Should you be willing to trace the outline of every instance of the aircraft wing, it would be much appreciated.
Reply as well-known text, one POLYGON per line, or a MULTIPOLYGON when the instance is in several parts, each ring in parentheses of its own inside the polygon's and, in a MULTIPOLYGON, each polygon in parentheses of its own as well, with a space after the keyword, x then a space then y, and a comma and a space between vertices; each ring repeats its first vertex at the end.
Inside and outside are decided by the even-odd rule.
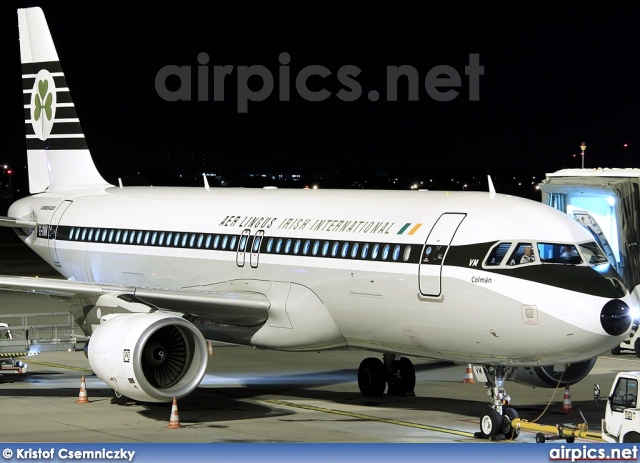
POLYGON ((98 297, 105 294, 110 294, 118 296, 125 295, 153 305, 165 310, 197 315, 218 321, 245 326, 257 325, 266 321, 268 309, 272 306, 266 295, 256 292, 249 292, 199 291, 192 289, 183 290, 179 289, 143 288, 132 286, 119 286, 80 282, 68 280, 26 277, 6 276, 0 276, 0 290, 36 293, 63 298, 79 298, 98 297))
POLYGON ((23 228, 36 228, 37 224, 34 220, 18 218, 4 217, 0 217, 0 227, 23 228))

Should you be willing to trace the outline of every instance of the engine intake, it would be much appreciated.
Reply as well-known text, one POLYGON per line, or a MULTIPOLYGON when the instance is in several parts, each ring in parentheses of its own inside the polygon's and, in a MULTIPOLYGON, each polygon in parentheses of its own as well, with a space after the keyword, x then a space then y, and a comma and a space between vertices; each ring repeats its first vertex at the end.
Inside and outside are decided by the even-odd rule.
POLYGON ((565 372, 555 371, 553 367, 522 367, 517 369, 515 381, 521 383, 536 387, 543 387, 548 388, 566 384, 571 385, 580 381, 586 377, 592 369, 596 362, 597 358, 594 358, 565 365, 565 372))
POLYGON ((186 396, 198 386, 205 374, 208 357, 206 342, 199 330, 191 323, 174 315, 158 312, 153 313, 143 313, 113 314, 103 318, 91 337, 87 354, 90 365, 98 377, 119 393, 136 400, 151 402, 170 402, 174 397, 178 398, 186 396))

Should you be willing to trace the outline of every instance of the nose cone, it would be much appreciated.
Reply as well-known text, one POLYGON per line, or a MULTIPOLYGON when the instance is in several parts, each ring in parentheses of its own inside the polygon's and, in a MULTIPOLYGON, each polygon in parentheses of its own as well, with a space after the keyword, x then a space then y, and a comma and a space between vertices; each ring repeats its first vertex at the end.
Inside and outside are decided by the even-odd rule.
POLYGON ((632 322, 631 311, 628 305, 624 301, 617 299, 612 299, 603 306, 600 317, 601 324, 606 333, 612 336, 619 336, 625 333, 629 328, 632 322))

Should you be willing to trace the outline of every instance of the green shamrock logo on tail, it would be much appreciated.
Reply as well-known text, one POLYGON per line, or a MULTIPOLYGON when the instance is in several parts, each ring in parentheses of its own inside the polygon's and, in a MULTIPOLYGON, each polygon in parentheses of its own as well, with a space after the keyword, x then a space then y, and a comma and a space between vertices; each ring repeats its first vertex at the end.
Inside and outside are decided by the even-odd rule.
POLYGON ((34 118, 37 122, 40 118, 42 110, 44 109, 47 120, 51 121, 52 117, 52 110, 53 94, 48 91, 48 80, 39 80, 38 83, 38 92, 35 96, 35 105, 34 118))
POLYGON ((32 90, 31 101, 31 122, 35 137, 41 140, 47 140, 52 131, 56 114, 57 94, 55 81, 49 70, 43 69, 36 74, 32 90))

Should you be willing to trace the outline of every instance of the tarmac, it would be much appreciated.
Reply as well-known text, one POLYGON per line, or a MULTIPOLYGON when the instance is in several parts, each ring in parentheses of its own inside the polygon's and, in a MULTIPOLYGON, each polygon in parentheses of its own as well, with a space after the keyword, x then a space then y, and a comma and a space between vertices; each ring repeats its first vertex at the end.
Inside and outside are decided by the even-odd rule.
MULTIPOLYGON (((482 383, 465 383, 466 365, 415 359, 417 383, 414 396, 385 395, 378 398, 367 398, 358 393, 357 368, 362 359, 373 354, 360 351, 329 351, 317 353, 292 353, 268 351, 214 342, 206 375, 198 389, 178 402, 178 418, 182 427, 175 430, 167 427, 172 414, 171 404, 112 404, 113 391, 94 375, 82 350, 45 352, 24 359, 28 364, 28 372, 21 375, 0 375, 0 392, 3 414, 0 436, 2 442, 76 442, 125 443, 171 442, 190 443, 225 442, 404 443, 481 442, 490 445, 506 445, 535 442, 535 432, 525 431, 514 441, 487 441, 473 437, 479 429, 479 418, 489 407, 488 391, 482 383), (88 403, 78 404, 81 380, 85 376, 88 403)), ((511 405, 525 419, 543 424, 583 423, 583 416, 591 431, 599 432, 608 393, 617 371, 639 370, 640 360, 632 353, 618 356, 602 355, 587 378, 570 388, 573 413, 562 413, 565 386, 541 389, 507 381, 505 386, 512 399, 511 405), (593 393, 595 383, 599 385, 603 397, 595 402, 593 393)), ((52 277, 55 272, 5 232, 0 233, 0 274, 52 277)), ((0 321, 5 314, 67 311, 64 303, 45 296, 0 291, 0 321)), ((575 442, 594 442, 578 438, 575 442)))

